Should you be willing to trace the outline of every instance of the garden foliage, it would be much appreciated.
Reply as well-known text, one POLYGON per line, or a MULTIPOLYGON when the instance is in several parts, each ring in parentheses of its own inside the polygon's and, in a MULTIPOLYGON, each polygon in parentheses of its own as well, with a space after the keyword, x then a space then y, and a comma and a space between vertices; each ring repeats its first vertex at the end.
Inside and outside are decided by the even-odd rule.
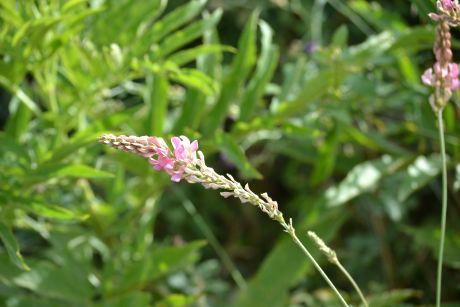
MULTIPOLYGON (((421 84, 420 75, 433 61, 434 26, 426 15, 435 9, 432 1, 295 0, 277 1, 53 0, 1 0, 0 5, 0 253, 0 302, 7 306, 271 306, 337 304, 336 298, 286 235, 256 209, 195 186, 171 182, 167 175, 154 172, 145 159, 103 147, 95 142, 102 133, 162 136, 184 135, 198 140, 210 166, 250 184, 257 193, 268 192, 294 220, 298 236, 314 251, 314 245, 307 239, 307 230, 313 230, 331 245, 365 292, 371 306, 393 306, 433 302, 437 251, 441 168, 435 118, 428 102, 429 90, 421 84)), ((460 110, 457 94, 444 111, 449 175, 449 209, 445 256, 444 302, 458 304, 460 230, 458 221, 460 204, 460 110)), ((350 302, 360 302, 352 288, 318 251, 314 254, 350 302)))

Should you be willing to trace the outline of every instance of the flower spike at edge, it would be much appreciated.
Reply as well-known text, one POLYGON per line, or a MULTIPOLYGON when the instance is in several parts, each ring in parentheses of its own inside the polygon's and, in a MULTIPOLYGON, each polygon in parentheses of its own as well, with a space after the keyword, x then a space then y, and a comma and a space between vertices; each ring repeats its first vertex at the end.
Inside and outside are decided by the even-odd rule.
POLYGON ((452 91, 456 89, 460 86, 458 65, 452 61, 453 55, 451 48, 451 39, 450 26, 455 27, 460 26, 460 5, 458 0, 437 0, 437 12, 428 14, 432 19, 438 23, 433 51, 436 61, 432 68, 427 69, 421 78, 424 84, 434 88, 434 93, 430 96, 429 101, 436 115, 439 135, 440 148, 442 160, 442 188, 441 221, 436 284, 436 306, 441 307, 442 275, 446 226, 447 206, 447 166, 444 134, 443 111, 452 95, 452 91))

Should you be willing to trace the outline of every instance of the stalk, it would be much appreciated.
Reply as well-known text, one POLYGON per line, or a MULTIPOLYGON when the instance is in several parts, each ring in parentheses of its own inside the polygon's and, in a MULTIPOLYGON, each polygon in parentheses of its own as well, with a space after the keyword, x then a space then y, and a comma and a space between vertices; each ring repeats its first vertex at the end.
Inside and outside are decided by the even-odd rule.
POLYGON ((447 168, 445 144, 442 110, 441 108, 437 113, 438 126, 440 143, 441 148, 442 168, 442 202, 441 225, 441 233, 439 245, 438 263, 437 270, 436 302, 436 307, 441 307, 442 277, 443 258, 445 238, 446 226, 447 204, 447 168))
POLYGON ((329 286, 335 293, 339 299, 343 306, 347 307, 349 306, 334 284, 323 270, 321 267, 310 253, 308 250, 299 239, 296 234, 291 222, 290 223, 289 225, 284 222, 284 221, 280 222, 283 227, 288 233, 291 237, 294 242, 302 251, 312 263, 320 274, 321 274, 323 278, 327 283, 329 286))
POLYGON ((361 290, 356 282, 353 278, 343 266, 340 262, 337 262, 336 264, 337 266, 347 278, 350 282, 358 294, 362 302, 365 307, 369 307, 369 306, 361 290))
POLYGON ((350 282, 358 294, 364 306, 368 307, 368 304, 361 290, 358 285, 342 264, 340 262, 335 251, 326 245, 324 241, 315 233, 312 231, 308 231, 308 235, 313 241, 319 249, 327 258, 332 264, 336 265, 347 278, 350 282))

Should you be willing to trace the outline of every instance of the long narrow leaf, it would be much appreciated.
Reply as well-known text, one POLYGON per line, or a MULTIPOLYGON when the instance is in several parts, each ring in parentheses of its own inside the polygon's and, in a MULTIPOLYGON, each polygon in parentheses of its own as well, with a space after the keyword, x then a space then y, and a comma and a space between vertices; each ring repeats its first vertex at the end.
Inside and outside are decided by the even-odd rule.
POLYGON ((158 56, 163 57, 193 41, 201 36, 204 32, 213 27, 217 24, 220 19, 222 14, 222 10, 216 10, 208 17, 194 23, 172 34, 165 39, 162 43, 159 52, 158 56))
POLYGON ((153 72, 147 72, 147 88, 144 99, 148 107, 148 112, 147 120, 145 125, 146 129, 145 133, 149 135, 160 135, 163 133, 164 127, 166 121, 168 101, 169 83, 167 78, 163 75, 158 74, 154 75, 153 72))
POLYGON ((30 269, 24 261, 19 249, 19 246, 10 228, 4 223, 0 221, 0 237, 9 256, 12 263, 22 270, 29 271, 30 269))
POLYGON ((209 114, 209 118, 206 123, 204 129, 204 133, 209 134, 213 133, 221 124, 224 120, 232 100, 235 99, 241 86, 250 72, 256 60, 256 30, 258 15, 257 13, 253 13, 244 30, 240 38, 238 46, 239 51, 232 64, 230 73, 225 79, 222 86, 222 90, 219 98, 216 104, 209 114))
POLYGON ((261 35, 262 33, 261 42, 261 50, 260 59, 257 65, 257 69, 255 73, 252 77, 247 90, 244 95, 240 107, 240 120, 245 121, 251 116, 258 101, 263 94, 266 86, 272 77, 278 63, 279 53, 279 48, 272 43, 273 32, 269 25, 263 21, 260 21, 261 35))

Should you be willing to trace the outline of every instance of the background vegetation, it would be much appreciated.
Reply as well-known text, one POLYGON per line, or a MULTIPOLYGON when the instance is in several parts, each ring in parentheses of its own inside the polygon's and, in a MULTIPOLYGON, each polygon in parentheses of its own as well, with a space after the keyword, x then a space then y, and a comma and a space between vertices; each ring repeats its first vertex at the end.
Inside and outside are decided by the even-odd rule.
MULTIPOLYGON (((429 89, 421 86, 420 73, 432 64, 433 26, 426 14, 434 9, 434 1, 290 0, 229 1, 99 0, 4 0, 0 1, 0 239, 0 302, 7 306, 247 306, 336 306, 335 296, 278 225, 257 210, 194 185, 172 183, 166 175, 154 172, 144 159, 98 146, 95 139, 103 133, 169 136, 182 134, 198 139, 209 165, 249 183, 256 192, 268 192, 293 221, 305 244, 315 251, 305 232, 313 229, 332 246, 375 306, 419 305, 433 302, 440 209, 440 159, 434 115, 428 103, 429 89)), ((460 134, 458 96, 454 95, 455 102, 445 110, 447 150, 449 157, 449 209, 443 294, 446 307, 460 305, 460 223, 460 134)), ((329 275, 352 302, 359 302, 348 282, 321 254, 315 253, 329 275)))

